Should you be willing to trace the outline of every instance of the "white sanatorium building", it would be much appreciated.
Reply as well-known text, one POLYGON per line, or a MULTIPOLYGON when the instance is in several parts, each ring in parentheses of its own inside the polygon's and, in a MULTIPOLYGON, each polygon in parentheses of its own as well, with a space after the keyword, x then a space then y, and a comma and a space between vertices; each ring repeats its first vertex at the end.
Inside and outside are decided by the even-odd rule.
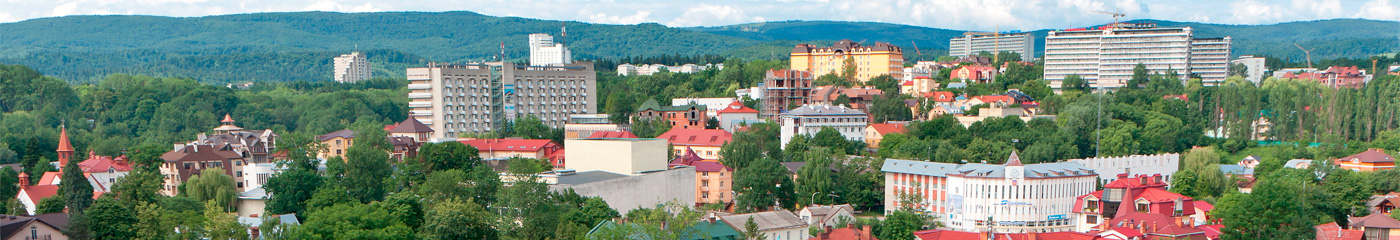
POLYGON ((344 54, 334 58, 333 62, 334 68, 334 80, 341 83, 353 83, 372 78, 371 67, 365 55, 359 52, 353 52, 349 54, 344 54))
POLYGON ((981 52, 986 52, 995 54, 1001 52, 1014 52, 1019 54, 1024 61, 1029 61, 1035 58, 1034 51, 1035 40, 1033 35, 1029 33, 1001 33, 1003 34, 980 32, 967 32, 963 36, 950 39, 949 50, 949 56, 964 57, 978 54, 981 52))
POLYGON ((571 64, 552 66, 521 66, 506 62, 489 62, 462 64, 430 64, 424 68, 407 68, 409 107, 410 115, 431 128, 436 130, 429 139, 455 138, 462 133, 474 133, 489 132, 506 122, 528 115, 536 116, 548 126, 561 129, 572 114, 596 114, 596 73, 591 62, 578 62, 571 64))
POLYGON ((947 228, 962 231, 984 231, 992 224, 996 231, 1009 233, 1071 231, 1075 228, 1073 207, 1076 197, 1094 191, 1097 172, 1074 162, 1045 163, 1024 165, 1020 163, 1018 156, 1014 151, 1005 164, 1001 165, 971 163, 962 165, 954 164, 893 159, 887 159, 881 169, 885 174, 885 202, 887 212, 903 207, 899 200, 902 194, 914 194, 920 202, 912 203, 914 208, 936 215, 947 228))
POLYGON ((1165 154, 1145 155, 1136 155, 1113 157, 1085 158, 1086 159, 1071 159, 1066 161, 1080 164, 1093 170, 1099 174, 1099 182, 1106 185, 1112 181, 1118 179, 1118 174, 1145 175, 1160 175, 1166 178, 1163 180, 1169 184, 1172 177, 1179 167, 1180 154, 1176 153, 1169 153, 1165 154))
POLYGON ((1116 89, 1125 85, 1132 76, 1134 67, 1141 62, 1150 72, 1165 74, 1169 70, 1175 70, 1184 81, 1193 74, 1198 75, 1206 85, 1222 82, 1227 77, 1231 38, 1193 38, 1192 28, 1158 28, 1153 24, 1123 24, 1116 28, 1104 28, 1100 30, 1051 31, 1046 38, 1044 79, 1048 80, 1053 88, 1059 89, 1062 81, 1066 76, 1077 74, 1094 88, 1116 89))
POLYGON ((568 64, 572 64, 571 52, 561 43, 556 43, 551 35, 542 33, 529 34, 530 62, 531 65, 540 66, 547 66, 568 64))
POLYGON ((804 105, 800 107, 780 114, 781 134, 780 146, 785 147, 792 138, 798 135, 815 135, 825 127, 831 127, 849 140, 864 141, 865 132, 864 131, 868 124, 868 115, 861 111, 841 106, 817 105, 804 105))

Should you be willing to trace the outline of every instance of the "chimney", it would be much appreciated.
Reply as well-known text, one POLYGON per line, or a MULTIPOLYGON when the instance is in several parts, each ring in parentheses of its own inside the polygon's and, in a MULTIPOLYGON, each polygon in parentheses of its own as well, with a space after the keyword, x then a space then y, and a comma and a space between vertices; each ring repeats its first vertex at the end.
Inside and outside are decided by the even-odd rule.
POLYGON ((1160 174, 1154 174, 1153 177, 1154 183, 1163 183, 1163 176, 1160 174))
POLYGON ((870 225, 866 225, 861 227, 860 235, 860 239, 865 240, 869 240, 873 239, 871 231, 871 227, 870 225))
POLYGON ((979 237, 978 239, 988 239, 989 233, 987 232, 980 232, 978 233, 979 237))

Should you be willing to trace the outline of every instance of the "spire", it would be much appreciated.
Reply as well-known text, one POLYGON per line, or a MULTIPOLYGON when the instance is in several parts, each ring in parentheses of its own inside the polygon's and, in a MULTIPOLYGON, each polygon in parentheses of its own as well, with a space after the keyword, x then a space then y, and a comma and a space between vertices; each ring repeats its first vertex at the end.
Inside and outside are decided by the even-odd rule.
POLYGON ((1006 166, 1023 166, 1016 151, 1016 150, 1013 149, 1013 151, 1010 155, 1008 160, 1007 161, 1006 166))
POLYGON ((57 156, 60 166, 66 166, 67 163, 71 158, 74 153, 74 149, 71 144, 66 132, 66 124, 60 126, 59 144, 57 148, 57 156))
POLYGON ((221 123, 230 124, 235 122, 231 117, 229 114, 226 114, 224 119, 221 122, 221 123))

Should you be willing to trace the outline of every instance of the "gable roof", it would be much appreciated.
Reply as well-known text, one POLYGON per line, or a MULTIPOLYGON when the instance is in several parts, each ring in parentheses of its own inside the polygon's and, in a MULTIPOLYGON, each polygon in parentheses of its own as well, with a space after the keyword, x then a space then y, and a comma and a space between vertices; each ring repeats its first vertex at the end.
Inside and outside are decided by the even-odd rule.
POLYGON ((346 139, 353 139, 356 133, 354 131, 347 129, 343 129, 345 130, 341 130, 317 136, 317 141, 326 141, 338 137, 346 139))
POLYGON ((790 212, 782 210, 775 211, 770 211, 722 216, 719 216, 724 222, 737 229, 742 229, 749 219, 753 219, 757 226, 759 231, 764 231, 778 229, 805 228, 807 224, 794 214, 790 212))
POLYGON ((758 113, 758 111, 743 105, 741 101, 735 101, 724 108, 716 111, 717 114, 736 113, 758 113))
POLYGON ((161 158, 167 162, 198 161, 222 160, 237 159, 242 158, 242 155, 231 149, 228 145, 224 145, 217 147, 207 144, 194 144, 192 145, 187 145, 177 150, 173 150, 162 155, 161 158))
POLYGON ((474 147, 480 151, 538 151, 545 147, 556 146, 551 140, 543 139, 472 139, 468 140, 458 140, 462 143, 474 147))
MULTIPOLYGON (((851 214, 855 213, 852 206, 848 204, 841 204, 839 205, 818 205, 805 207, 804 209, 810 212, 810 213, 814 218, 818 218, 818 220, 824 222, 836 217, 835 213, 843 210, 851 214)), ((850 219, 853 221, 856 219, 850 219)))
POLYGON ((878 133, 883 135, 893 133, 904 133, 906 132, 905 128, 905 124, 897 123, 880 123, 876 124, 871 124, 869 127, 873 129, 878 133))
POLYGON ((1393 163, 1395 159, 1394 157, 1384 152, 1384 150, 1374 148, 1349 156, 1339 159, 1339 161, 1352 161, 1354 160, 1365 163, 1393 163))
POLYGON ((670 143, 677 146, 708 146, 719 147, 732 140, 733 134, 727 131, 720 129, 694 129, 674 128, 656 138, 666 139, 670 143))
POLYGON ((1379 228, 1394 229, 1400 229, 1400 221, 1390 217, 1382 213, 1375 213, 1362 217, 1350 217, 1348 226, 1353 227, 1379 228))
POLYGON ((806 162, 780 162, 780 164, 784 166, 788 170, 790 174, 796 174, 801 168, 807 164, 806 162))
POLYGON ((585 138, 640 138, 629 132, 625 131, 598 131, 594 132, 585 138))
POLYGON ((937 91, 931 92, 925 94, 924 96, 932 99, 937 102, 949 102, 954 101, 956 96, 950 91, 937 91))
POLYGON ((413 117, 408 117, 407 119, 397 124, 391 129, 387 133, 430 133, 435 131, 433 129, 417 120, 413 117))
POLYGON ((105 172, 109 169, 119 172, 124 172, 131 171, 131 166, 129 162, 127 162, 125 156, 121 156, 114 158, 110 156, 100 156, 90 153, 89 159, 79 163, 79 167, 83 172, 88 173, 105 172))
POLYGON ((1363 236, 1363 230, 1354 230, 1342 229, 1334 222, 1330 222, 1314 226, 1316 233, 1315 240, 1361 240, 1363 236))
POLYGON ((59 189, 59 185, 35 185, 33 186, 27 186, 21 189, 17 197, 24 197, 29 199, 31 203, 38 205, 42 199, 50 197, 56 195, 59 189))

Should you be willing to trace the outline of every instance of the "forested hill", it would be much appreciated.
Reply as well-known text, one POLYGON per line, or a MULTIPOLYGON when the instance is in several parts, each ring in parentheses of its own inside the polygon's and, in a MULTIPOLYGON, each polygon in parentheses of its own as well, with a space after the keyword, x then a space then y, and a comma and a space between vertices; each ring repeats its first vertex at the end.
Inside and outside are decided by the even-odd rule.
MULTIPOLYGON (((670 55, 719 55, 746 59, 783 58, 795 43, 827 44, 842 39, 889 42, 909 50, 916 44, 924 55, 910 58, 925 59, 945 53, 949 39, 960 35, 964 31, 874 22, 803 21, 770 22, 695 28, 672 28, 656 24, 616 25, 490 16, 462 11, 456 12, 399 12, 359 13, 309 12, 242 14, 185 18, 146 16, 76 16, 36 19, 12 23, 0 23, 0 63, 26 65, 49 75, 72 82, 93 83, 107 75, 117 73, 190 78, 209 83, 306 80, 324 81, 331 80, 331 57, 357 49, 367 52, 378 76, 401 77, 405 67, 418 66, 430 61, 455 62, 490 60, 504 51, 507 60, 518 61, 526 58, 528 33, 549 33, 559 37, 560 26, 568 26, 567 43, 577 59, 588 59, 670 55)), ((1192 26, 1204 37, 1233 36, 1237 55, 1256 54, 1302 59, 1293 42, 1315 49, 1313 60, 1342 57, 1363 57, 1379 53, 1400 52, 1400 22, 1342 19, 1265 25, 1228 25, 1155 21, 1165 26, 1192 26)), ((1038 49, 1043 45, 1043 37, 1048 30, 1035 31, 1038 49)))

